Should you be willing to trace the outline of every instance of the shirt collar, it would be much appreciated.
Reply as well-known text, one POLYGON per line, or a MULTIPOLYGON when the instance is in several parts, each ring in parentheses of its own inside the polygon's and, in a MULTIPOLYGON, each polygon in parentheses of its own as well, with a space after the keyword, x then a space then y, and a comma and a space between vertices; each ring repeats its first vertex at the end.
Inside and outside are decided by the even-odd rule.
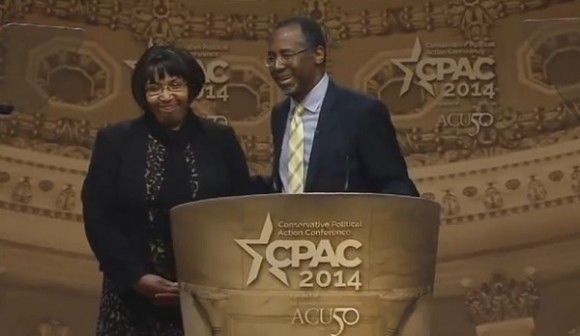
MULTIPOLYGON (((320 111, 328 86, 329 82, 329 78, 326 72, 323 76, 310 92, 307 94, 302 102, 303 107, 304 106, 305 110, 311 113, 317 113, 320 111)), ((292 111, 297 102, 291 98, 290 110, 292 111)))

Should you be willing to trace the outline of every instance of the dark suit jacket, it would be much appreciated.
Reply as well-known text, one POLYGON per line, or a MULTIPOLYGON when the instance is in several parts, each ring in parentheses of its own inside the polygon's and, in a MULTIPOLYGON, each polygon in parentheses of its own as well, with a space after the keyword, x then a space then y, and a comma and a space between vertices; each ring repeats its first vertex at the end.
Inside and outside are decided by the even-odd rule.
MULTIPOLYGON (((308 168, 306 175, 305 192, 362 192, 396 194, 418 196, 418 191, 408 175, 406 165, 399 148, 395 132, 387 108, 381 101, 337 85, 331 79, 322 105, 315 135, 308 168)), ((274 107, 271 118, 271 126, 274 149, 274 155, 272 179, 275 191, 281 191, 281 183, 279 173, 279 163, 282 144, 290 107, 290 97, 274 107)))
MULTIPOLYGON (((82 189, 82 199, 86 236, 104 274, 122 291, 130 288, 143 275, 147 273, 146 264, 148 253, 149 234, 144 173, 145 174, 148 130, 144 117, 121 123, 100 130, 97 134, 89 167, 82 189)), ((196 199, 203 199, 244 194, 248 191, 249 176, 245 158, 232 129, 201 118, 197 118, 196 127, 192 145, 196 155, 199 178, 199 188, 196 199)))

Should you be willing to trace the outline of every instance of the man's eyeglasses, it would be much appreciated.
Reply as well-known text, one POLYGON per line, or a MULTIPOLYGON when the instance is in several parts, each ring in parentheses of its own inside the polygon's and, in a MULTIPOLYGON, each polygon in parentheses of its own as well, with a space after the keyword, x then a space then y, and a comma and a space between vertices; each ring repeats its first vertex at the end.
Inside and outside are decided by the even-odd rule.
POLYGON ((279 55, 273 54, 268 55, 265 59, 265 63, 266 67, 272 68, 276 66, 276 62, 278 59, 280 63, 284 65, 287 65, 291 63, 294 57, 300 54, 310 50, 310 48, 306 48, 295 52, 289 52, 291 53, 286 52, 279 55))
POLYGON ((166 85, 158 83, 153 83, 146 85, 145 91, 149 96, 154 96, 162 94, 163 90, 167 88, 167 92, 174 93, 182 92, 184 88, 186 88, 187 84, 185 81, 179 80, 172 80, 166 85))

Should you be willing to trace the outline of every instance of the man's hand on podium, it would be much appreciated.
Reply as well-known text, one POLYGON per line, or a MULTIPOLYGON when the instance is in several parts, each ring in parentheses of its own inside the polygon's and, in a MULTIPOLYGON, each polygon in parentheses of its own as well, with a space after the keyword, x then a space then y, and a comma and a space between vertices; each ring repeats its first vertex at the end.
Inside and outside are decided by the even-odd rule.
POLYGON ((177 282, 173 282, 154 274, 146 274, 140 278, 138 282, 134 286, 135 291, 144 296, 152 300, 155 304, 164 305, 177 305, 179 302, 179 288, 177 282))

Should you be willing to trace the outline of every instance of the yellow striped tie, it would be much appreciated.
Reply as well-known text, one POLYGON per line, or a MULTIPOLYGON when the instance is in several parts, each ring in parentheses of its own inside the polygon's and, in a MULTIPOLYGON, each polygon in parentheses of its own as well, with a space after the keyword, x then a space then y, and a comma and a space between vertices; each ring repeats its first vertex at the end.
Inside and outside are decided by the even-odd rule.
POLYGON ((298 103, 294 109, 290 127, 289 142, 288 180, 288 193, 302 193, 304 189, 304 132, 302 118, 304 111, 304 107, 298 103))

